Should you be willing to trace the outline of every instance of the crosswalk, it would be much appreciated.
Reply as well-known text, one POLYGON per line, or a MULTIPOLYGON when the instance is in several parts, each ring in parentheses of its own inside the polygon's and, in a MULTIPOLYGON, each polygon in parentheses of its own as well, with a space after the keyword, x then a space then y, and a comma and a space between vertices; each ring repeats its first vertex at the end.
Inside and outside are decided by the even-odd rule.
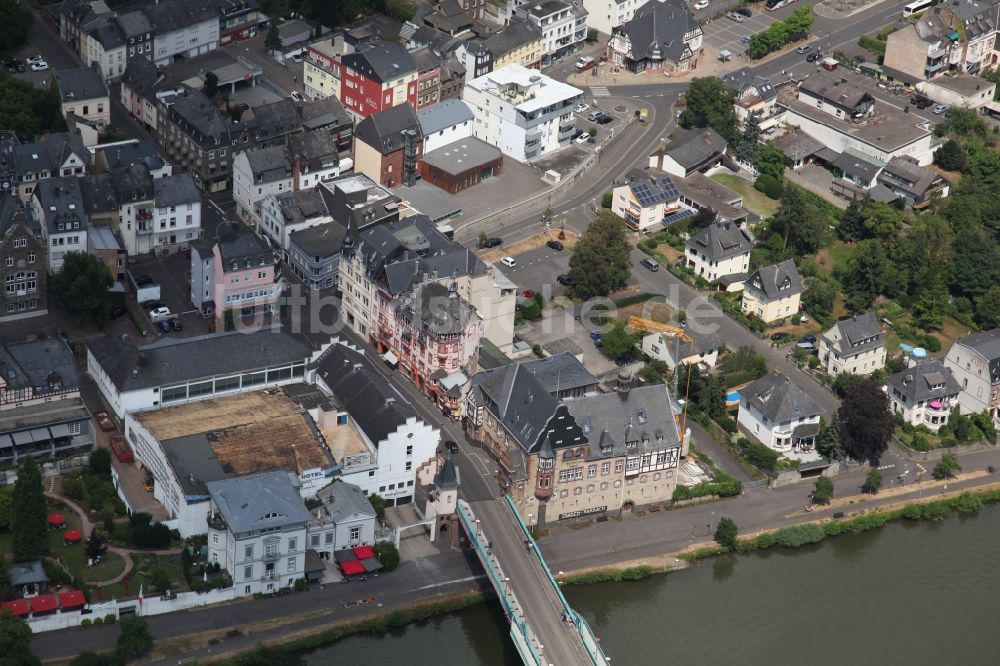
POLYGON ((891 469, 895 467, 895 464, 886 464, 878 467, 879 470, 884 470, 891 469))
POLYGON ((606 86, 592 86, 590 89, 593 96, 595 97, 610 96, 610 92, 606 86))

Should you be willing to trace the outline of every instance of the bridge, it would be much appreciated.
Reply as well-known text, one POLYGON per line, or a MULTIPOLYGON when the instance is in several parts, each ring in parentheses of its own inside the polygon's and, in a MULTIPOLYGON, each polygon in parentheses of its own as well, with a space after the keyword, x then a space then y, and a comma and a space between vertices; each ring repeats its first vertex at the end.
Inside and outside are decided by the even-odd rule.
POLYGON ((606 666, 609 662, 586 620, 571 608, 547 566, 535 541, 509 498, 477 502, 473 505, 463 500, 458 501, 458 515, 499 599, 511 626, 511 639, 526 666, 606 666))

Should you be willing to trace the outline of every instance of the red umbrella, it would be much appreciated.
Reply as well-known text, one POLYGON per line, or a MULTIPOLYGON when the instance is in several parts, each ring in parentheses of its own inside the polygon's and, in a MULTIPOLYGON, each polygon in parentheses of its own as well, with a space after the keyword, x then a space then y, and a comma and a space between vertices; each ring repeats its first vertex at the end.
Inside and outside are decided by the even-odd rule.
POLYGON ((65 518, 62 514, 57 513, 49 515, 48 520, 49 524, 53 526, 59 526, 65 524, 65 518))
POLYGON ((64 541, 72 543, 78 542, 82 540, 82 534, 80 530, 71 529, 64 532, 64 541))

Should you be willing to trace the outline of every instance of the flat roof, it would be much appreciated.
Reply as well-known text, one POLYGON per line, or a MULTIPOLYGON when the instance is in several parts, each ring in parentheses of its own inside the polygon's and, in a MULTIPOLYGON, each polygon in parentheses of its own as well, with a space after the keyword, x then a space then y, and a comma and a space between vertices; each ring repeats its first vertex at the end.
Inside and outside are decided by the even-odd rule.
POLYGON ((258 67, 252 69, 243 64, 250 61, 241 61, 223 50, 216 50, 194 58, 180 60, 164 68, 165 73, 199 90, 204 84, 204 77, 209 72, 214 72, 218 78, 219 85, 242 81, 246 75, 258 75, 262 73, 262 69, 258 67))
POLYGON ((493 162, 503 156, 498 148, 470 136, 424 154, 423 158, 424 162, 449 174, 456 175, 493 162))
MULTIPOLYGON (((966 74, 960 74, 952 76, 940 76, 926 82, 929 85, 935 85, 960 94, 966 97, 994 88, 996 84, 985 80, 977 76, 966 74)), ((988 98, 992 101, 992 95, 988 98)))
POLYGON ((583 95, 583 91, 573 86, 551 78, 533 69, 529 69, 519 64, 513 63, 472 80, 467 85, 472 88, 489 92, 506 100, 520 110, 529 113, 550 106, 555 103, 574 98, 583 95), (503 94, 502 90, 510 86, 516 86, 523 90, 523 94, 512 99, 503 94))

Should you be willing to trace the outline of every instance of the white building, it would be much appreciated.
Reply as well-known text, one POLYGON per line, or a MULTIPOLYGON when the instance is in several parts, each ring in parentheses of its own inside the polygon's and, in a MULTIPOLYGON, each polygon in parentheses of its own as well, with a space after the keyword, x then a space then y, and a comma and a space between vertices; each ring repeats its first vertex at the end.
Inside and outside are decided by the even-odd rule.
POLYGON ((612 212, 623 219, 631 229, 640 231, 657 230, 663 226, 670 216, 684 210, 680 201, 680 194, 670 175, 657 171, 650 172, 633 169, 626 177, 626 182, 614 188, 612 192, 612 212))
POLYGON ((996 423, 1000 426, 1000 329, 994 329, 989 331, 973 334, 953 344, 944 361, 961 388, 959 398, 962 414, 988 412, 996 423))
POLYGON ((373 545, 375 541, 376 512, 364 491, 356 485, 343 481, 337 481, 317 492, 316 498, 324 503, 313 511, 307 526, 308 536, 308 548, 316 552, 321 560, 333 560, 335 551, 373 545))
POLYGON ((583 4, 588 13, 587 22, 589 28, 593 28, 605 35, 610 36, 614 28, 631 20, 637 9, 643 6, 649 0, 583 0, 583 4))
POLYGON ((936 433, 949 419, 951 410, 959 401, 960 388, 950 369, 944 366, 939 359, 915 364, 887 378, 887 387, 893 413, 901 416, 904 421, 914 426, 923 425, 936 433))
POLYGON ((329 212, 322 195, 317 188, 295 192, 285 192, 266 196, 255 205, 260 217, 260 230, 285 252, 289 250, 291 233, 325 224, 336 224, 329 212))
POLYGON ((463 89, 463 99, 471 108, 475 117, 473 136, 499 148, 503 153, 522 162, 529 162, 569 145, 576 127, 573 107, 582 100, 583 93, 579 89, 517 64, 511 64, 470 81, 463 89))
POLYGON ((39 181, 32 192, 31 204, 35 220, 39 223, 48 248, 47 257, 47 269, 50 274, 57 273, 62 266, 65 255, 71 252, 88 252, 87 220, 79 180, 74 177, 57 177, 39 181))
POLYGON ((125 47, 126 37, 121 27, 116 19, 111 17, 103 17, 85 27, 86 38, 81 40, 81 49, 86 51, 82 55, 84 62, 88 67, 97 66, 106 82, 110 82, 121 77, 126 66, 125 47))
POLYGON ((154 193, 153 207, 155 212, 154 223, 153 245, 158 252, 170 252, 189 248, 191 243, 201 237, 201 195, 192 176, 186 173, 153 179, 154 193))
POLYGON ((157 66, 169 65, 179 58, 187 59, 216 50, 219 46, 219 16, 214 7, 201 0, 173 0, 169 2, 160 2, 148 5, 143 9, 154 29, 153 48, 153 61, 157 66))
POLYGON ((554 63, 557 59, 580 50, 585 42, 588 26, 588 11, 578 2, 565 2, 561 0, 541 0, 537 2, 528 1, 521 4, 513 12, 515 17, 523 18, 533 24, 541 30, 543 39, 542 66, 546 67, 554 63))
POLYGON ((710 282, 715 282, 726 276, 741 274, 745 280, 749 268, 750 254, 754 244, 754 238, 745 227, 729 222, 721 222, 709 225, 685 242, 685 263, 695 274, 710 282))
POLYGON ((883 332, 874 313, 867 313, 840 321, 822 335, 819 341, 819 358, 823 369, 829 374, 834 375, 846 372, 857 375, 868 375, 885 367, 886 353, 886 344, 883 332))
POLYGON ((813 453, 823 411, 804 391, 785 376, 773 372, 758 379, 740 391, 741 396, 737 422, 742 431, 770 448, 791 458, 797 458, 813 453))
POLYGON ((423 155, 459 140, 472 137, 474 121, 474 116, 468 105, 460 99, 449 99, 416 112, 417 118, 423 139, 423 155))
POLYGON ((665 362, 671 370, 676 367, 678 362, 688 364, 700 364, 709 369, 714 368, 717 362, 719 351, 722 345, 718 336, 714 334, 696 334, 692 328, 685 333, 693 340, 689 343, 667 333, 655 332, 643 336, 641 344, 641 351, 649 358, 665 362))
POLYGON ((110 123, 111 110, 108 89, 103 77, 97 69, 86 67, 56 71, 53 76, 60 95, 62 115, 68 119, 71 114, 95 125, 98 129, 102 129, 110 123))

